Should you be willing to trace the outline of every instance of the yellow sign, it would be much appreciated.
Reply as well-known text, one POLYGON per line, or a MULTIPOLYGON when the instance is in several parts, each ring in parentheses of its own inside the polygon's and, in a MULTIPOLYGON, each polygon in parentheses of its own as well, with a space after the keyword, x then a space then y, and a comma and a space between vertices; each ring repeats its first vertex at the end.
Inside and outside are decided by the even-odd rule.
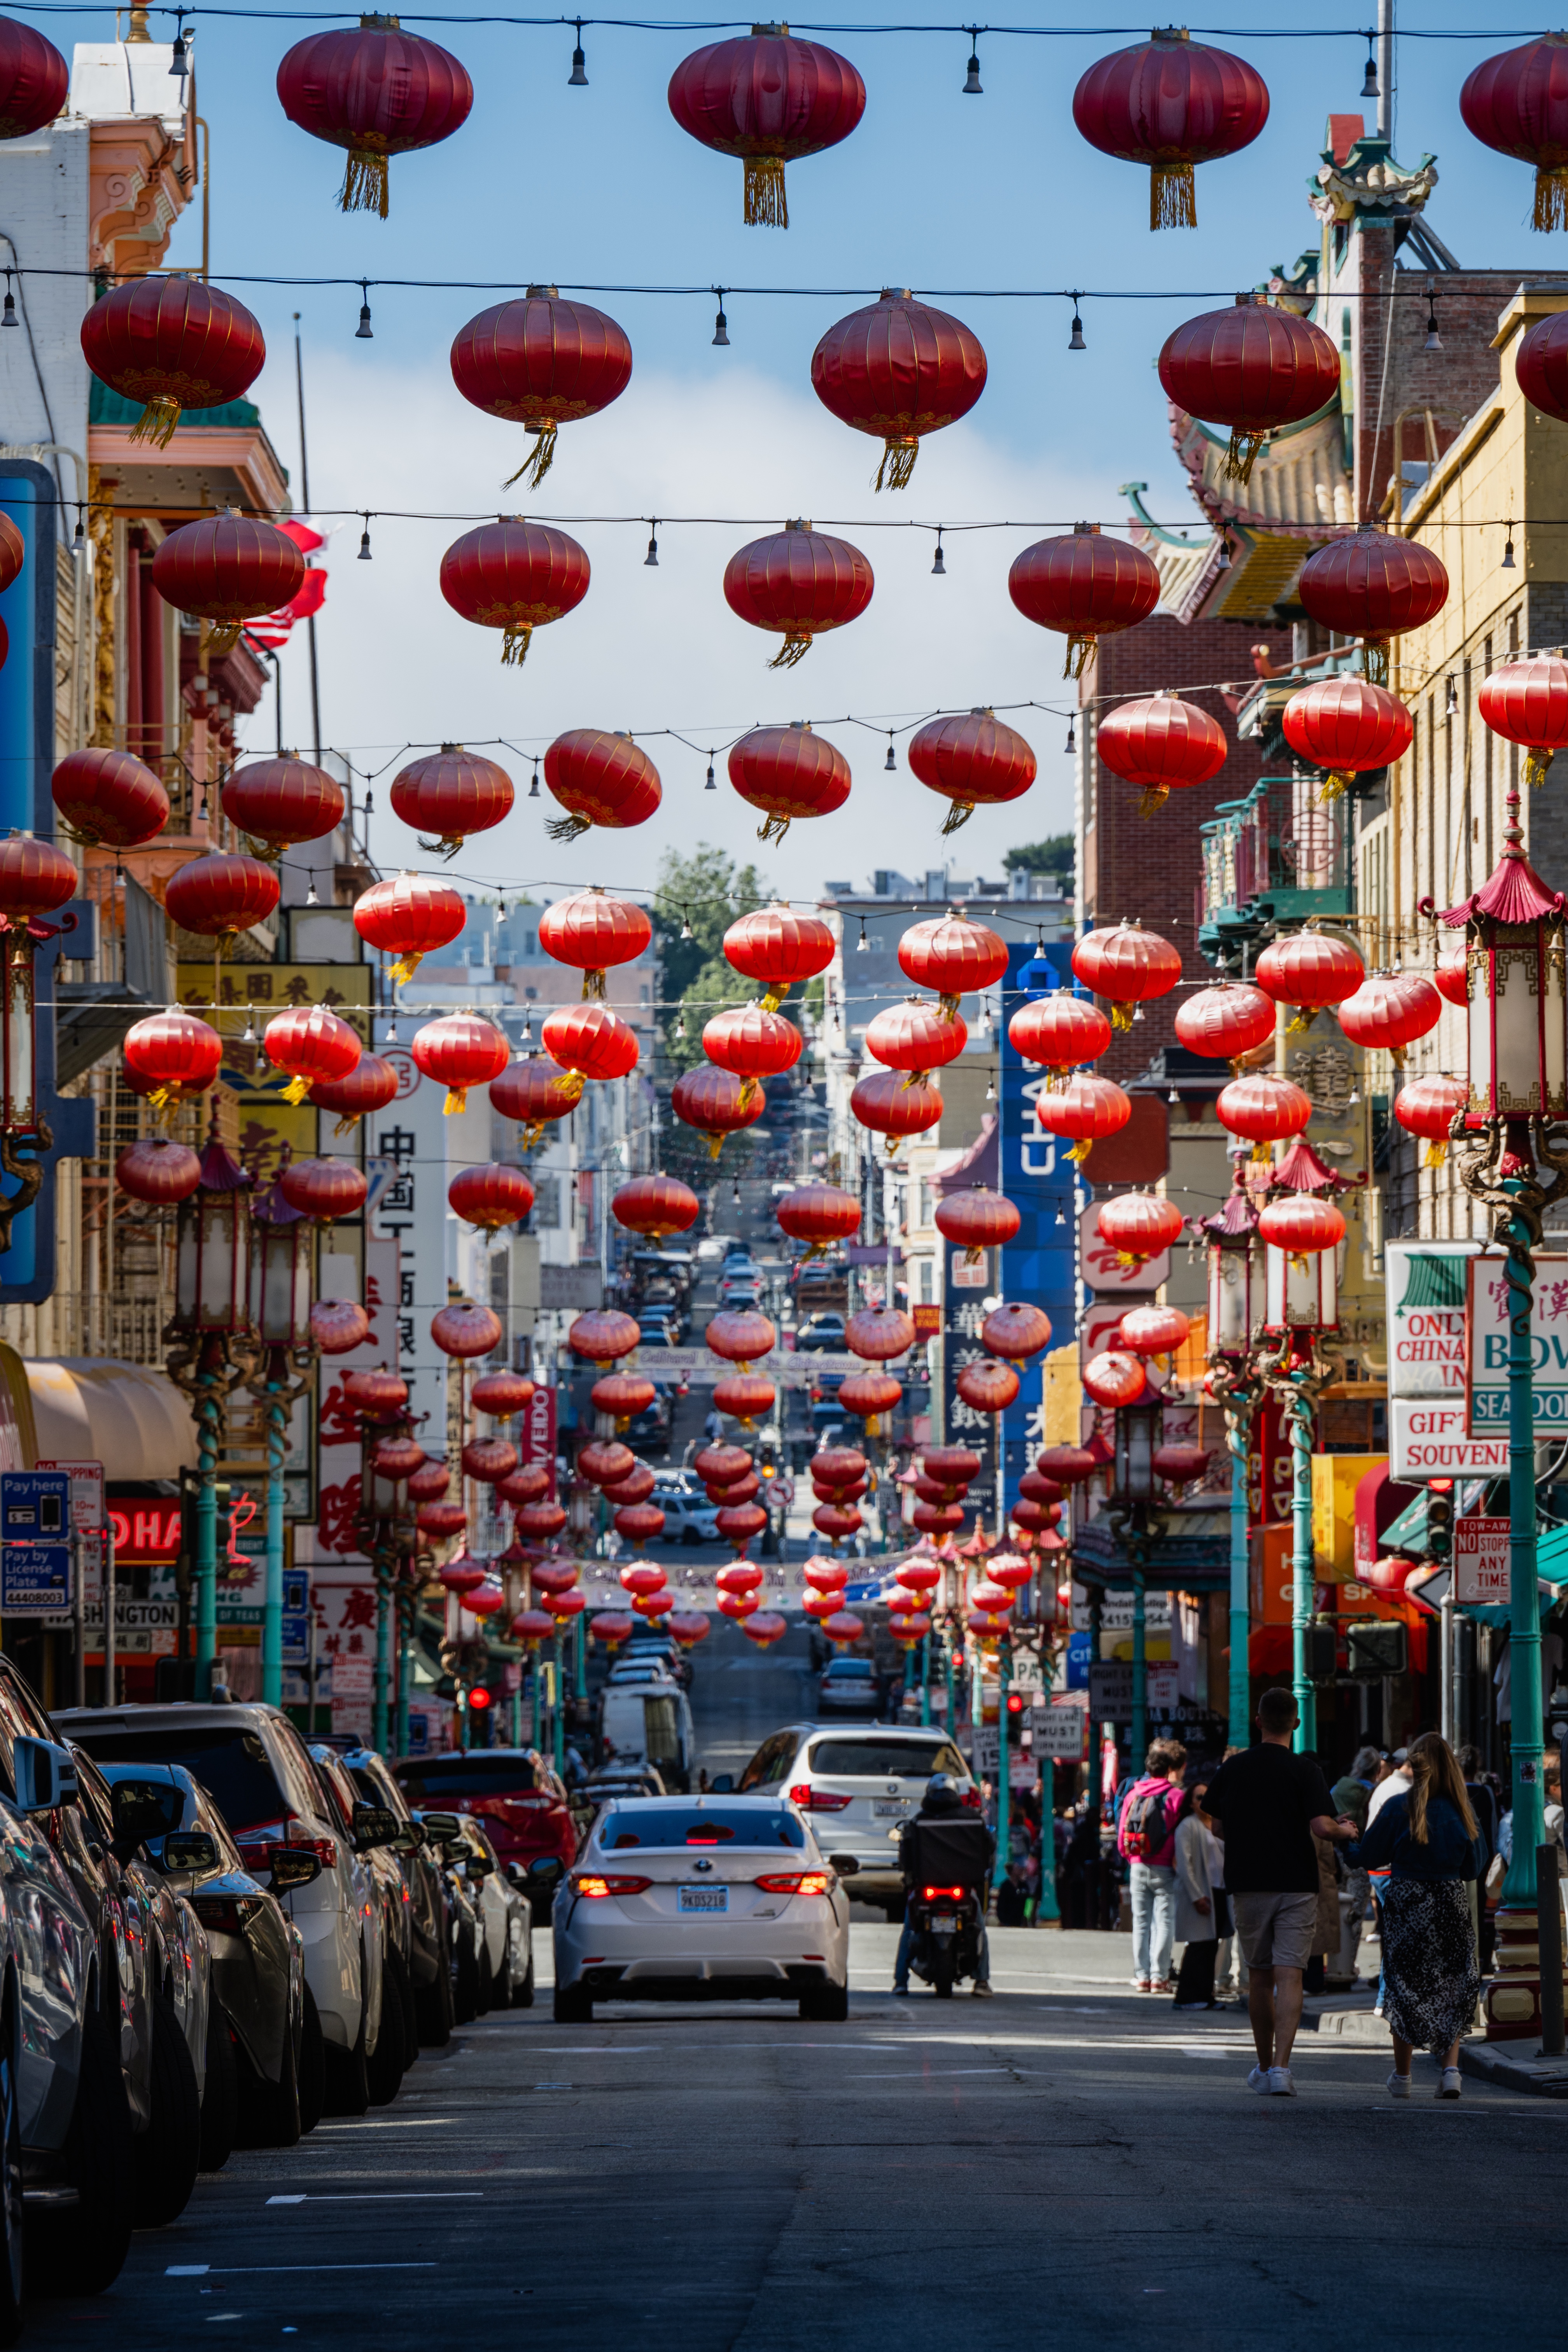
POLYGON ((1312 1528, 1316 1574, 1321 1579, 1343 1583, 1352 1577, 1354 1569, 1354 1512, 1356 1486, 1368 1471, 1383 1466, 1387 1456, 1339 1454, 1312 1456, 1312 1528))

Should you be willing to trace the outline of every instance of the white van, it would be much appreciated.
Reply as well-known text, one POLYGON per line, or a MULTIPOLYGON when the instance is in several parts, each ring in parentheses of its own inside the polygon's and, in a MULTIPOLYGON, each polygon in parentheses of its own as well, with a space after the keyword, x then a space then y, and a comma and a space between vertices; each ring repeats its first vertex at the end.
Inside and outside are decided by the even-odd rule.
POLYGON ((607 1762, 647 1761, 657 1768, 668 1790, 688 1793, 691 1784, 694 1752, 692 1716, 685 1691, 673 1680, 660 1679, 632 1684, 607 1685, 603 1694, 600 1728, 607 1762))

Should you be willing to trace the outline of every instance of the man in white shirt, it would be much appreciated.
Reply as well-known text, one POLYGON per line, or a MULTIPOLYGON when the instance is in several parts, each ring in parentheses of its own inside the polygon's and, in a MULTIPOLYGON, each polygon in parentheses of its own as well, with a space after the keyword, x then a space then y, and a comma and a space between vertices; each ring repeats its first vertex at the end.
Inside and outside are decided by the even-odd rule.
POLYGON ((1394 1751, 1392 1762, 1393 1768, 1373 1789, 1369 1799, 1367 1822, 1369 1827, 1385 1803, 1397 1795, 1408 1792, 1413 1784, 1413 1776, 1407 1766, 1405 1748, 1402 1748, 1394 1751))

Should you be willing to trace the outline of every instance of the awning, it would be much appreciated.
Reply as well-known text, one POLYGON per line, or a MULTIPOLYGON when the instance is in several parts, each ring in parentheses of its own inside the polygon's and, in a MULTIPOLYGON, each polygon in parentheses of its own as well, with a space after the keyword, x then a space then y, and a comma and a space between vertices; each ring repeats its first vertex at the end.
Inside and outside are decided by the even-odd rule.
POLYGON ((24 1366, 33 1420, 31 1460, 100 1461, 108 1483, 174 1480, 198 1462, 195 1430, 185 1398, 163 1370, 108 1359, 26 1360, 24 1366))

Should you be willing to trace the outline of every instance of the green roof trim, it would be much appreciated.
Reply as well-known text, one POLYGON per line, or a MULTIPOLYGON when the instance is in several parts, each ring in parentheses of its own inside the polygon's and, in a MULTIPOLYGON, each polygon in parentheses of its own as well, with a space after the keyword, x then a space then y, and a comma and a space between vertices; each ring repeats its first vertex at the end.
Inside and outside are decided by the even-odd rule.
MULTIPOLYGON (((258 430, 262 424, 258 408, 247 400, 237 400, 212 407, 182 411, 175 431, 187 427, 242 427, 258 430)), ((90 380, 89 401, 89 425, 134 425, 142 415, 143 404, 119 394, 94 376, 90 380)))

